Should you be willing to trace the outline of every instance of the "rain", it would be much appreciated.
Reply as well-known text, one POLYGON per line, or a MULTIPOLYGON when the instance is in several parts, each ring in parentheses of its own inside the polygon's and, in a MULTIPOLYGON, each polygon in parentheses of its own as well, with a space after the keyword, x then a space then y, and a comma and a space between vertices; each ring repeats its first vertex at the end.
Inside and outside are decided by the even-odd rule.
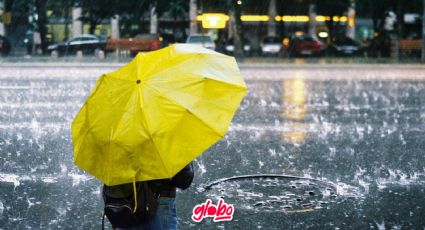
MULTIPOLYGON (((104 217, 103 182, 76 165, 71 130, 72 123, 95 86, 99 76, 115 71, 130 62, 136 55, 143 56, 171 46, 191 47, 222 59, 210 63, 178 62, 180 70, 193 70, 187 66, 208 68, 220 65, 201 81, 217 74, 224 83, 226 77, 239 81, 238 67, 248 89, 224 135, 224 124, 220 129, 220 140, 193 160, 195 178, 187 190, 176 190, 178 229, 336 229, 425 229, 425 0, 262 0, 157 0, 153 1, 85 0, 60 1, 44 0, 0 0, 0 230, 19 229, 102 229, 112 229, 110 222, 104 217), (209 210, 206 204, 215 205, 209 210)), ((219 103, 227 102, 228 94, 213 103, 220 111, 229 110, 219 103)), ((202 111, 212 117, 223 120, 221 115, 213 117, 208 108, 202 111)), ((179 77, 173 70, 160 72, 179 77)), ((229 92, 216 86, 217 94, 229 92)), ((240 80, 237 86, 242 98, 242 84, 240 80)), ((195 88, 208 91, 209 87, 199 87, 193 83, 195 88)), ((158 54, 155 61, 165 62, 158 54)), ((140 62, 151 68, 151 63, 140 62)), ((123 131, 123 140, 129 136, 123 131)))
MULTIPOLYGON (((249 90, 224 138, 195 160, 195 180, 189 189, 178 193, 178 210, 181 228, 243 228, 248 225, 261 229, 276 229, 280 226, 290 226, 295 229, 314 228, 317 224, 325 228, 352 228, 359 229, 412 228, 423 226, 425 171, 424 147, 425 93, 424 72, 422 67, 412 68, 408 71, 395 67, 373 71, 375 75, 361 75, 357 78, 345 78, 341 75, 366 72, 361 65, 349 67, 343 74, 328 67, 319 67, 254 68, 242 63, 240 67, 249 90), (191 220, 192 208, 208 199, 216 200, 220 198, 235 206, 233 221, 214 223, 209 218, 198 224, 191 220)), ((34 67, 3 64, 0 76, 0 101, 1 113, 0 138, 1 164, 0 181, 0 221, 2 228, 9 229, 17 225, 25 229, 91 228, 100 224, 102 213, 100 182, 74 165, 70 132, 70 124, 101 73, 115 69, 120 65, 68 65, 60 69, 50 64, 34 67)))

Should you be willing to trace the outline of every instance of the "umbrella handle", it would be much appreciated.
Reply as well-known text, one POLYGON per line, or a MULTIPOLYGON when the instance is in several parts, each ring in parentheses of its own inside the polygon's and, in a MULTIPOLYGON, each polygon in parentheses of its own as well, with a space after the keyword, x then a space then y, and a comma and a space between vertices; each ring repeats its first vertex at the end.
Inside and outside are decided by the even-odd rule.
POLYGON ((133 213, 132 211, 133 215, 137 210, 137 204, 138 206, 137 199, 137 194, 136 183, 136 179, 137 178, 133 177, 133 189, 134 199, 135 203, 133 213))

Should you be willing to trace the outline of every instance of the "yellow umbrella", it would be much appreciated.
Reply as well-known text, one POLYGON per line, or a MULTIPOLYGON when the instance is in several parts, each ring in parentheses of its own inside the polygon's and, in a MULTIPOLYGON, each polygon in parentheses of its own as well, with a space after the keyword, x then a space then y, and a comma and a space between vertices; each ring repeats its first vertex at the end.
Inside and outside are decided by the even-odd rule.
POLYGON ((183 44, 176 44, 163 49, 147 53, 139 53, 131 62, 114 72, 102 75, 97 81, 94 89, 72 123, 72 139, 74 147, 74 161, 78 166, 110 186, 137 181, 170 178, 203 152, 224 136, 239 105, 247 90, 234 58, 195 45, 183 44))

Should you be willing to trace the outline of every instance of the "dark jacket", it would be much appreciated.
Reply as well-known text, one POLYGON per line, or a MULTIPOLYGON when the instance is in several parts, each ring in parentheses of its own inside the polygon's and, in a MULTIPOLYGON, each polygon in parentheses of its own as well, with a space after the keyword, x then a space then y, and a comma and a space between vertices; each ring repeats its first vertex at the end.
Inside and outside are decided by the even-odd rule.
MULTIPOLYGON (((181 189, 185 189, 189 187, 193 180, 194 176, 194 172, 192 163, 191 163, 177 173, 173 178, 169 179, 165 179, 153 180, 148 182, 150 187, 154 193, 158 194, 162 197, 176 197, 176 187, 181 189)), ((116 198, 122 198, 131 196, 133 193, 133 187, 132 183, 127 183, 129 184, 125 184, 113 186, 108 186, 104 185, 104 190, 107 195, 116 198)))
POLYGON ((165 197, 175 197, 176 195, 176 187, 183 190, 189 187, 191 184, 193 180, 194 174, 192 163, 188 165, 176 174, 173 178, 169 179, 153 180, 149 182, 149 184, 154 192, 155 193, 160 194, 160 196, 165 197))

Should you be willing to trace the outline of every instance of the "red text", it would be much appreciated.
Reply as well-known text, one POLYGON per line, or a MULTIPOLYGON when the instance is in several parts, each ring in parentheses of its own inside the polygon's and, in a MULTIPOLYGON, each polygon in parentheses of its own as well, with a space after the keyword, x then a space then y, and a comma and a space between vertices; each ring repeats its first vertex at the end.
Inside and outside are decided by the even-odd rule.
POLYGON ((192 216, 192 220, 196 222, 201 222, 204 218, 209 217, 213 217, 213 221, 216 222, 224 221, 228 221, 232 220, 234 211, 234 208, 232 204, 226 204, 223 199, 219 199, 218 204, 214 205, 210 199, 207 199, 206 202, 201 204, 194 207, 192 216))

